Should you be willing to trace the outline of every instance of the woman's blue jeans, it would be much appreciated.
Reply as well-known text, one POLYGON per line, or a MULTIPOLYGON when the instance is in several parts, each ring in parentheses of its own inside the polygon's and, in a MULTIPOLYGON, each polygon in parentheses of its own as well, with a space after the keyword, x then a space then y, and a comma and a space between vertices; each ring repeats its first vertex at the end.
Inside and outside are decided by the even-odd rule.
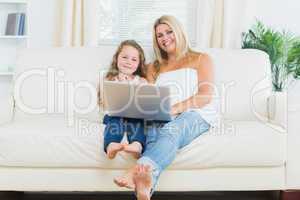
POLYGON ((152 167, 152 183, 153 185, 152 192, 155 187, 158 179, 161 173, 164 169, 170 165, 175 158, 178 150, 191 143, 192 141, 210 128, 210 124, 209 124, 202 118, 200 114, 194 111, 186 111, 177 116, 175 119, 167 123, 157 122, 148 123, 146 127, 146 148, 142 156, 138 161, 138 164, 149 165, 152 167))

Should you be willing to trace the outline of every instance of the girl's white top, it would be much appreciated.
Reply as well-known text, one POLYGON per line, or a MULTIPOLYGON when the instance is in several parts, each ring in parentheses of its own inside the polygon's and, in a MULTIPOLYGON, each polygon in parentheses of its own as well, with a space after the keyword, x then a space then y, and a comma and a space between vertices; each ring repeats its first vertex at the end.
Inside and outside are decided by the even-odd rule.
POLYGON ((115 78, 114 80, 113 78, 113 81, 120 82, 126 82, 135 84, 146 83, 148 82, 143 78, 137 75, 136 74, 132 80, 125 80, 121 81, 115 78))
MULTIPOLYGON (((157 77, 156 84, 159 85, 169 86, 171 89, 171 104, 173 105, 177 103, 185 100, 194 95, 198 92, 198 74, 196 69, 190 68, 182 68, 180 69, 162 73, 157 77)), ((201 115, 203 119, 207 121, 211 126, 215 126, 218 122, 220 110, 219 108, 220 104, 219 98, 216 94, 217 92, 215 88, 214 94, 212 99, 210 103, 203 106, 204 107, 198 108, 188 109, 189 111, 192 110, 197 112, 201 115)))

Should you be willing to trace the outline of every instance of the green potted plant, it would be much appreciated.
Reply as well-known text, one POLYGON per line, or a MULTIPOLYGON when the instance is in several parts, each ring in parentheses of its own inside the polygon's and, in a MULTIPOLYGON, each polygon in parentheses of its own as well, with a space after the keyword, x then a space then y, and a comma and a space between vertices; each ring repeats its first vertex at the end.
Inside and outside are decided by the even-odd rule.
POLYGON ((289 52, 289 56, 288 60, 290 67, 291 65, 291 69, 293 76, 293 81, 291 81, 288 91, 289 91, 289 97, 291 105, 291 106, 290 110, 294 110, 294 111, 298 109, 299 112, 300 105, 295 102, 299 102, 300 96, 300 92, 299 94, 300 88, 300 41, 298 41, 294 43, 289 52))
POLYGON ((269 122, 280 126, 286 130, 287 118, 287 94, 286 90, 288 85, 291 84, 291 87, 296 88, 295 85, 299 85, 300 87, 299 81, 289 81, 292 80, 296 80, 295 78, 300 79, 300 41, 299 37, 295 37, 291 33, 283 31, 281 32, 264 26, 261 22, 257 21, 257 23, 247 32, 243 34, 242 43, 242 48, 247 48, 258 49, 266 52, 269 56, 271 67, 272 80, 273 92, 268 101, 273 103, 276 102, 275 106, 274 111, 276 110, 277 116, 273 113, 268 116, 269 122), (285 122, 279 125, 278 122, 285 122), (284 108, 280 106, 278 105, 284 105, 284 108))
POLYGON ((294 43, 293 44, 289 51, 288 58, 288 62, 291 67, 290 68, 291 72, 293 73, 293 77, 296 79, 300 79, 300 40, 299 40, 294 43))
POLYGON ((286 88, 288 79, 291 74, 295 77, 300 77, 300 39, 294 36, 290 33, 284 31, 280 32, 264 26, 260 21, 256 21, 258 22, 247 32, 243 34, 242 43, 242 48, 247 48, 258 49, 266 52, 269 56, 270 61, 271 65, 272 79, 273 90, 278 92, 282 91, 286 88))

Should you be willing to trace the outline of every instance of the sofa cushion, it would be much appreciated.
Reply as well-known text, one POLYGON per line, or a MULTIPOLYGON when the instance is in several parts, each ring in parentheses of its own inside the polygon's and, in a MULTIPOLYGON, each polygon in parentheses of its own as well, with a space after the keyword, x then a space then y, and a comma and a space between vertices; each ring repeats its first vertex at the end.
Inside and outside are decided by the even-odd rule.
MULTIPOLYGON (((67 122, 64 118, 44 116, 34 117, 24 118, 12 124, 0 127, 0 166, 31 167, 83 167, 119 169, 127 168, 133 165, 136 161, 129 156, 124 154, 118 155, 115 160, 108 160, 103 152, 103 138, 102 133, 105 126, 98 123, 90 122, 85 119, 79 120, 70 128, 67 122)), ((223 124, 218 126, 200 136, 189 145, 180 150, 178 155, 170 168, 175 169, 192 169, 212 167, 264 166, 277 166, 285 164, 286 134, 271 128, 265 124, 254 121, 227 121, 223 124)))

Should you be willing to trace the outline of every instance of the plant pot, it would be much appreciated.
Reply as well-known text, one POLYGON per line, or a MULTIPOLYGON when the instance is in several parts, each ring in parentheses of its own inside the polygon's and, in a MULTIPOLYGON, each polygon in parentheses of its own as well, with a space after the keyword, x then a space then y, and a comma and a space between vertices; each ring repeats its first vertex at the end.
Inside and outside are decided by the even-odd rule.
POLYGON ((291 112, 295 112, 300 111, 300 79, 294 79, 291 83, 288 88, 288 111, 291 112))
POLYGON ((274 125, 279 126, 285 130, 287 129, 287 124, 288 98, 287 91, 283 91, 277 92, 279 91, 273 91, 268 101, 268 111, 269 117, 268 115, 269 120, 269 124, 270 123, 274 125))

